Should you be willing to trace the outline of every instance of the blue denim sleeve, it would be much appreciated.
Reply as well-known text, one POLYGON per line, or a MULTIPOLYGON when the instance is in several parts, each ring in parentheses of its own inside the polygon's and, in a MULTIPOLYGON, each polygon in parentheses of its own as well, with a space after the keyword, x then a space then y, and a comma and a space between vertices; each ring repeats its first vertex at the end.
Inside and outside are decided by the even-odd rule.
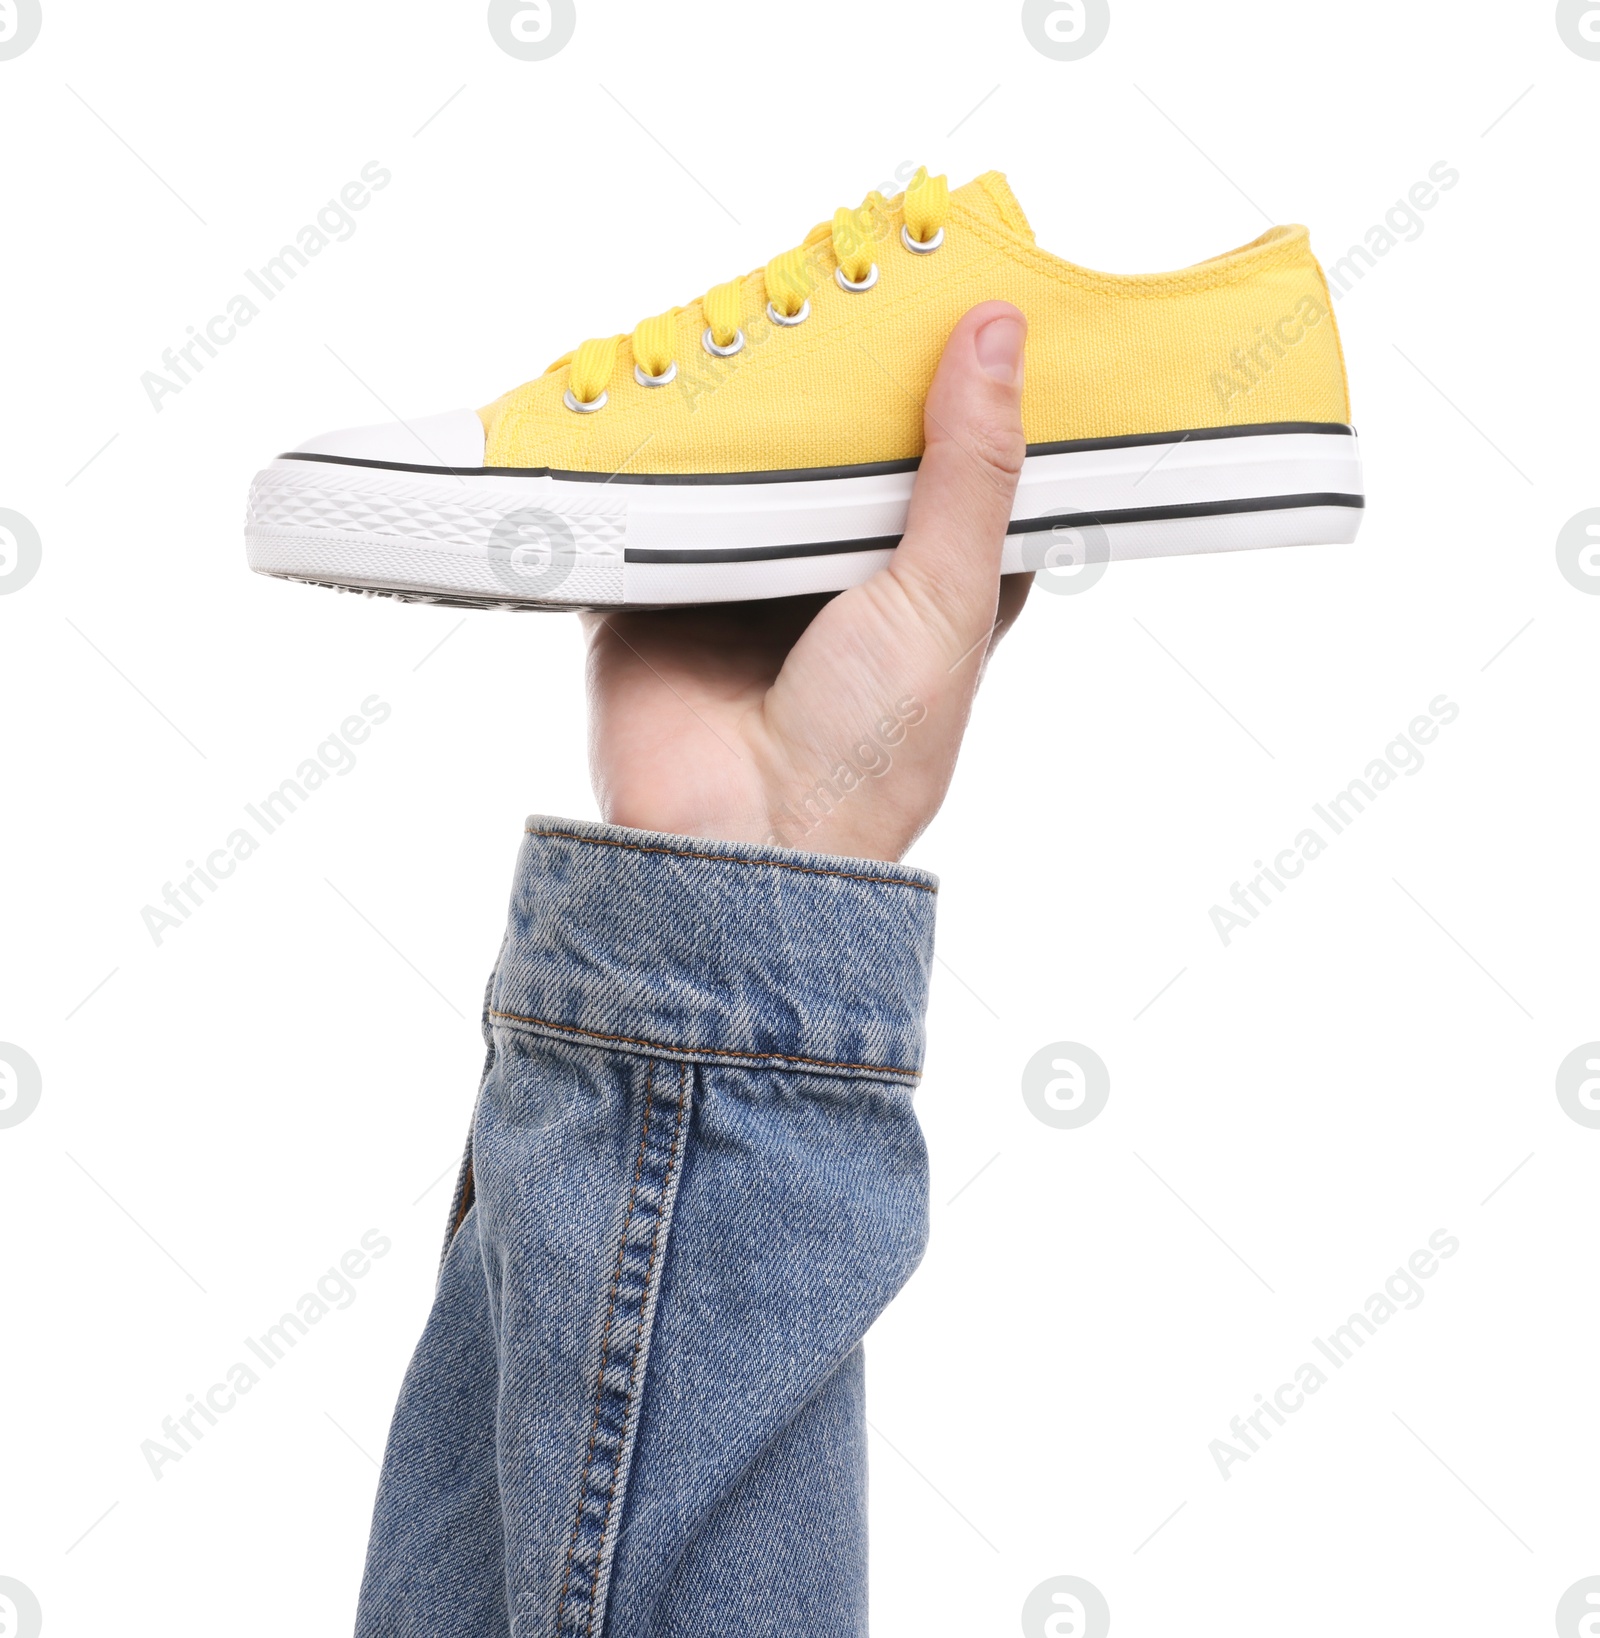
POLYGON ((926 1155, 910 1098, 921 1064, 936 882, 907 867, 539 818, 530 819, 484 1023, 491 1047, 433 1311, 402 1388, 380 1482, 357 1627, 358 1638, 848 1638, 866 1633, 866 1469, 861 1336, 918 1263, 926 1237, 926 1155))

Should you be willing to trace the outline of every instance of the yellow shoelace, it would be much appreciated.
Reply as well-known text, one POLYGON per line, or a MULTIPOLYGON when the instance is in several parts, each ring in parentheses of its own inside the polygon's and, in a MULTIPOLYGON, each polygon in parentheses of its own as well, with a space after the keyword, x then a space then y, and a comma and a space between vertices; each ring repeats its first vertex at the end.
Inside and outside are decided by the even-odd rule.
MULTIPOLYGON (((875 276, 872 251, 889 211, 889 202, 874 190, 857 210, 840 207, 830 224, 814 229, 802 245, 770 260, 763 273, 769 318, 778 323, 799 324, 808 312, 808 298, 826 272, 824 247, 831 248, 839 279, 858 289, 868 289, 875 276)), ((605 401, 623 335, 587 341, 549 366, 547 374, 569 365, 568 408, 596 409, 605 401)), ((903 205, 905 242, 910 249, 922 251, 936 249, 949 211, 947 177, 931 177, 920 167, 905 190, 903 205)), ((676 373, 675 351, 680 341, 682 306, 639 322, 630 335, 637 374, 651 385, 664 384, 676 373)), ((698 300, 706 324, 702 344, 724 356, 742 348, 743 277, 713 288, 698 300)))

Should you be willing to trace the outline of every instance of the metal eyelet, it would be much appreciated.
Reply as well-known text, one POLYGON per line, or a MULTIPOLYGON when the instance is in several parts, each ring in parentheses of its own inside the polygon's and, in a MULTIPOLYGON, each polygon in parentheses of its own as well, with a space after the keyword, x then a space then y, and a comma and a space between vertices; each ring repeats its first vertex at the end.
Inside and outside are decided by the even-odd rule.
POLYGON ((836 270, 836 279, 841 288, 852 293, 860 293, 871 289, 879 279, 879 269, 877 263, 872 263, 865 279, 859 282, 853 282, 847 278, 842 267, 836 270))
POLYGON ((608 393, 603 389, 597 398, 587 402, 577 399, 570 388, 565 391, 563 400, 566 407, 573 412, 584 414, 596 412, 605 406, 608 401, 608 393))
POLYGON ((668 364, 665 371, 659 375, 651 375, 643 371, 642 366, 635 364, 634 369, 635 380, 643 387, 661 387, 674 380, 677 373, 677 365, 675 359, 668 364))
POLYGON ((728 346, 720 346, 715 342, 712 330, 708 325, 702 336, 702 343, 706 351, 714 356, 725 357, 732 356, 742 350, 745 344, 745 336, 742 328, 736 331, 733 341, 728 346))
POLYGON ((770 300, 766 309, 768 320, 777 326, 792 327, 801 324, 809 317, 811 312, 809 298, 802 303, 801 307, 794 315, 785 315, 778 310, 770 300))
POLYGON ((943 227, 939 228, 932 237, 925 241, 919 241, 912 237, 908 225, 903 225, 901 235, 903 243, 908 250, 918 254, 929 254, 940 248, 944 241, 945 231, 943 227))

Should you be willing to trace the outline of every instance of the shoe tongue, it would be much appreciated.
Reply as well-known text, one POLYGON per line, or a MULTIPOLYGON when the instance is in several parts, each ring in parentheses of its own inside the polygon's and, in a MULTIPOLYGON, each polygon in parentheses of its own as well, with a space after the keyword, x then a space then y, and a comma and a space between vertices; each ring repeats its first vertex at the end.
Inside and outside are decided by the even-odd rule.
POLYGON ((1022 208, 1003 175, 997 171, 989 171, 951 192, 951 197, 965 209, 986 219, 1002 225, 1031 243, 1035 243, 1035 235, 1022 208))

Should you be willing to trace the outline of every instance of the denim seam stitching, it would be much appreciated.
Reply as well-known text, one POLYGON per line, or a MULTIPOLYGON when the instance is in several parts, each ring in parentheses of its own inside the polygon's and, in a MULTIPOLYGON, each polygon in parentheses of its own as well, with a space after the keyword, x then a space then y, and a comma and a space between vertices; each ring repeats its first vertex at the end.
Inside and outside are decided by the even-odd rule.
POLYGON ((621 1233, 600 1346, 593 1415, 578 1491, 576 1512, 556 1614, 558 1635, 592 1637, 600 1613, 614 1540, 616 1505, 636 1428, 640 1366, 653 1316, 653 1288, 682 1149, 683 1121, 688 1102, 688 1068, 681 1064, 676 1119, 665 1141, 654 1086, 654 1060, 647 1069, 639 1151, 621 1233), (626 1376, 620 1386, 613 1380, 630 1323, 636 1327, 626 1376), (648 1223, 649 1243, 640 1272, 643 1235, 648 1223), (611 1470, 607 1480, 596 1470, 597 1459, 611 1470), (583 1577, 591 1582, 586 1594, 580 1589, 583 1577))
POLYGON ((557 1606, 558 1628, 564 1620, 566 1602, 584 1510, 585 1495, 597 1441, 603 1400, 604 1378, 611 1332, 622 1276, 629 1230, 637 1202, 651 1120, 654 1065, 653 1059, 647 1065, 645 1103, 635 1175, 619 1239, 616 1263, 602 1335, 590 1435, 578 1489, 578 1505, 567 1556, 562 1587, 557 1606))
MULTIPOLYGON (((662 1229, 665 1221, 665 1194, 678 1161, 683 1120, 687 1102, 687 1064, 680 1064, 680 1090, 671 1148, 663 1180, 663 1209, 657 1213, 643 1287, 644 1305, 648 1306, 651 1283, 653 1279, 662 1229)), ((602 1569, 605 1563, 607 1542, 626 1445, 625 1439, 619 1446, 617 1461, 613 1467, 590 1601, 589 1619, 585 1629, 586 1638, 591 1638, 597 1613, 602 1569)), ((632 1406, 637 1386, 638 1367, 646 1332, 642 1314, 631 1361, 626 1401, 632 1406)), ((631 1410, 627 1421, 632 1421, 631 1410)))
POLYGON ((772 1059, 824 1068, 861 1071, 918 1078, 921 1071, 882 1065, 851 1063, 755 1049, 723 1049, 700 1046, 689 1046, 604 1033, 531 1016, 492 1011, 490 1016, 501 1020, 533 1025, 613 1043, 691 1054, 752 1059, 772 1059))
POLYGON ((574 841, 588 845, 613 847, 624 850, 748 866, 779 869, 818 876, 826 876, 865 883, 909 887, 932 894, 937 894, 937 888, 913 879, 885 877, 817 867, 808 867, 781 861, 746 858, 593 838, 567 832, 524 828, 527 835, 574 841))

